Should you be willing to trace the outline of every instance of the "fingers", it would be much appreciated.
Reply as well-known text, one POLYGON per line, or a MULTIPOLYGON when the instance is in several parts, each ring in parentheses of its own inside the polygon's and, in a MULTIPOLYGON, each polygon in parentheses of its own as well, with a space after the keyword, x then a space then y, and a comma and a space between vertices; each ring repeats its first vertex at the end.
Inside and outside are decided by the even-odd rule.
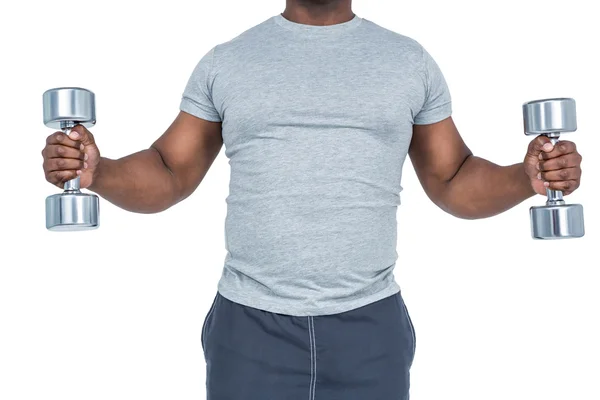
POLYGON ((576 152, 576 148, 574 144, 570 142, 563 142, 556 145, 552 152, 543 155, 544 158, 554 156, 553 158, 540 161, 538 165, 540 172, 537 177, 544 180, 544 185, 549 189, 562 191, 564 195, 570 194, 580 186, 580 181, 582 172, 581 167, 582 156, 576 152))
POLYGON ((78 125, 71 129, 71 130, 68 136, 65 132, 58 131, 47 137, 46 143, 49 145, 61 145, 83 150, 84 146, 95 143, 94 137, 91 132, 81 125, 78 125))
POLYGON ((580 166, 582 159, 581 155, 578 153, 571 153, 545 160, 541 160, 538 164, 539 170, 542 172, 552 171, 557 170, 576 167, 580 166))
POLYGON ((45 159, 43 165, 44 170, 47 173, 58 171, 80 171, 86 167, 85 163, 83 160, 67 158, 51 158, 49 159, 45 159))
POLYGON ((75 171, 69 170, 71 171, 57 171, 46 173, 46 177, 47 181, 62 188, 63 188, 65 182, 66 182, 77 177, 79 174, 75 171))
POLYGON ((49 145, 58 145, 70 147, 76 149, 83 150, 83 146, 81 142, 72 139, 63 132, 59 131, 47 137, 46 144, 49 145))
POLYGON ((86 157, 85 153, 81 150, 66 146, 60 145, 47 145, 42 151, 42 155, 45 159, 54 158, 62 158, 79 159, 84 160, 86 157))
POLYGON ((77 139, 85 138, 88 143, 93 143, 82 126, 78 126, 74 128, 79 130, 78 135, 73 135, 73 130, 69 136, 62 132, 56 132, 47 137, 45 148, 42 150, 43 162, 43 167, 47 181, 61 188, 65 187, 63 183, 78 177, 87 166, 86 162, 87 156, 84 152, 84 146, 83 142, 77 139))
POLYGON ((563 181, 574 180, 578 180, 581 176, 581 169, 577 167, 567 168, 563 169, 550 171, 546 172, 540 172, 538 178, 548 182, 563 181))
POLYGON ((568 195, 577 189, 580 185, 581 176, 582 172, 581 167, 582 157, 578 152, 575 143, 568 141, 559 141, 553 146, 549 140, 541 136, 530 143, 530 154, 537 153, 537 167, 539 171, 538 178, 544 181, 544 186, 549 189, 563 192, 564 195, 568 195))
POLYGON ((94 138, 91 132, 81 125, 77 125, 77 126, 73 128, 69 136, 73 140, 81 142, 85 146, 96 143, 95 142, 94 138))
POLYGON ((568 141, 561 141, 556 144, 550 152, 545 152, 541 153, 540 159, 546 160, 547 159, 556 158, 568 154, 577 152, 577 149, 575 143, 568 141))
POLYGON ((541 154, 545 152, 549 152, 553 150, 553 146, 550 139, 544 135, 539 135, 529 143, 528 150, 528 155, 539 158, 541 154))
POLYGON ((549 182, 545 182, 545 186, 550 189, 555 190, 562 191, 564 195, 568 195, 579 187, 579 180, 566 180, 568 181, 549 182))

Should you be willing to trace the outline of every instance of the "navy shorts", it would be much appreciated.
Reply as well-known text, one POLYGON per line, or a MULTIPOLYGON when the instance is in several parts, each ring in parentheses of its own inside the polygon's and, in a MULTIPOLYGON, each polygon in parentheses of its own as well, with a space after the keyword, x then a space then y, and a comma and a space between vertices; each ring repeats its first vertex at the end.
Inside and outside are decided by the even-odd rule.
POLYGON ((206 384, 207 400, 409 400, 410 371, 415 352, 415 339, 414 328, 400 292, 394 295, 353 310, 333 315, 301 317, 272 313, 234 303, 217 293, 204 321, 201 340, 206 362, 206 384))

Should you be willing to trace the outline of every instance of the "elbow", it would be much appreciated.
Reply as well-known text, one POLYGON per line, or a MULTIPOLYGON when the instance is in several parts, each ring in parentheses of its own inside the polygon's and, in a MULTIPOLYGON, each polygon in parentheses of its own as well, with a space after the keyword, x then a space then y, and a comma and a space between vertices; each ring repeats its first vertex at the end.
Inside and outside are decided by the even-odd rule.
POLYGON ((482 207, 475 202, 468 199, 463 196, 454 196, 450 193, 445 193, 445 195, 440 197, 434 201, 438 207, 447 213, 457 218, 465 220, 473 220, 486 218, 492 216, 487 213, 485 207, 482 207))
POLYGON ((128 211, 140 214, 157 214, 165 211, 184 200, 188 196, 182 193, 182 191, 175 187, 173 187, 164 189, 163 193, 168 193, 168 195, 157 196, 141 203, 136 204, 129 209, 125 208, 128 211))
POLYGON ((138 205, 134 207, 121 207, 125 210, 133 213, 140 214, 157 214, 167 210, 175 204, 170 204, 164 203, 166 204, 156 204, 138 205))
POLYGON ((491 212, 485 208, 479 207, 475 204, 461 204, 459 205, 448 205, 441 207, 444 211, 453 216, 460 219, 467 220, 472 220, 483 219, 491 217, 498 213, 491 212))
POLYGON ((467 220, 473 220, 478 219, 483 217, 477 210, 473 208, 463 204, 459 205, 455 205, 446 203, 441 203, 437 206, 448 214, 460 219, 467 220))
POLYGON ((443 184, 425 186, 427 196, 436 206, 446 213, 460 219, 471 220, 482 218, 481 210, 475 203, 468 200, 463 193, 457 193, 450 185, 448 181, 443 184))
POLYGON ((452 215, 457 218, 465 220, 475 220, 479 219, 486 218, 486 216, 475 212, 467 211, 451 211, 453 212, 448 212, 452 215))

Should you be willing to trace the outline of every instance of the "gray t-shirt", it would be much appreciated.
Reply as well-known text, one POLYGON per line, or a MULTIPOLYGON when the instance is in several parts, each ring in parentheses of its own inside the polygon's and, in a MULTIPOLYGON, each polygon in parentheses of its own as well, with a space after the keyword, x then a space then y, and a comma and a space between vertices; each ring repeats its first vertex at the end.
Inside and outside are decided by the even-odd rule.
POLYGON ((358 16, 347 22, 335 25, 317 26, 298 24, 277 15, 249 29, 230 41, 217 45, 204 55, 194 70, 184 91, 180 110, 209 121, 221 121, 225 152, 231 171, 225 223, 225 244, 227 252, 218 289, 223 296, 237 303, 271 312, 299 316, 335 314, 360 307, 396 293, 400 288, 393 273, 397 258, 397 207, 400 203, 402 169, 411 140, 413 124, 431 124, 451 116, 451 99, 445 79, 434 60, 415 40, 388 30, 358 16))

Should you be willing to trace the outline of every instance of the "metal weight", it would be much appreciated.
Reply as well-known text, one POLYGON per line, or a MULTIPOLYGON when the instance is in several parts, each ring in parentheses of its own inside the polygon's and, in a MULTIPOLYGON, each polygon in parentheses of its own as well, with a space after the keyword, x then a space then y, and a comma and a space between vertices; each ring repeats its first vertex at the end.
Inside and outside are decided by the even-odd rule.
MULTIPOLYGON (((566 204, 561 191, 547 189, 547 201, 545 205, 530 207, 531 234, 534 239, 562 239, 583 237, 585 233, 583 211, 582 204, 566 204)), ((554 98, 533 101, 523 104, 524 131, 525 135, 546 135, 554 145, 559 141, 561 133, 577 131, 576 104, 575 99, 567 98, 554 98)))
MULTIPOLYGON (((53 231, 78 231, 95 229, 99 227, 99 197, 93 194, 81 193, 80 188, 80 178, 78 177, 65 183, 63 193, 52 195, 46 198, 46 229, 53 231)), ((50 89, 43 94, 43 119, 46 127, 61 130, 68 136, 75 125, 82 125, 88 128, 94 126, 96 122, 95 107, 95 97, 94 93, 86 89, 71 87, 50 89)))

